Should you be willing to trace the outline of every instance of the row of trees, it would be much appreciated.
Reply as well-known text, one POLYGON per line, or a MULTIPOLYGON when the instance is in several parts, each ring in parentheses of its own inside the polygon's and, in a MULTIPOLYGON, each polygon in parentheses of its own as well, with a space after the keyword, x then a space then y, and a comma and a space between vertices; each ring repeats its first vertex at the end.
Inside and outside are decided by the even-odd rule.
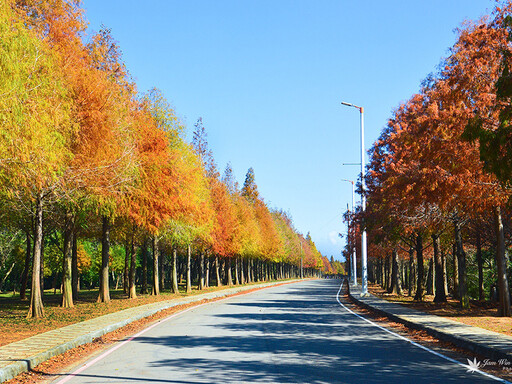
POLYGON ((177 293, 178 269, 185 275, 188 291, 192 282, 191 258, 197 258, 196 267, 200 288, 206 286, 211 258, 216 268, 217 285, 223 282, 219 274, 220 258, 224 259, 226 283, 240 282, 297 275, 301 265, 309 272, 332 269, 329 262, 321 256, 310 237, 305 238, 294 229, 290 217, 281 210, 270 210, 259 195, 252 168, 248 172, 243 187, 239 189, 229 164, 222 179, 207 144, 206 134, 200 118, 197 122, 192 145, 184 140, 184 128, 161 93, 156 88, 145 94, 139 94, 122 61, 121 54, 108 29, 104 29, 85 42, 86 21, 78 0, 7 0, 0 3, 0 211, 4 242, 1 257, 2 283, 19 286, 22 299, 27 295, 27 284, 31 284, 29 317, 44 316, 41 290, 44 286, 45 269, 61 270, 62 306, 71 307, 78 294, 80 275, 94 268, 99 278, 99 302, 108 302, 112 278, 113 248, 124 254, 122 279, 129 297, 135 297, 137 269, 143 292, 147 287, 148 271, 151 271, 151 291, 157 296, 168 275, 173 290, 177 293), (98 262, 91 262, 92 250, 98 250, 98 262), (178 251, 184 256, 184 267, 180 266, 178 251), (23 243, 25 252, 18 250, 23 243))
POLYGON ((510 221, 510 182, 512 178, 511 126, 509 122, 511 114, 512 79, 509 70, 512 58, 511 35, 511 1, 498 5, 491 15, 477 22, 468 22, 458 30, 458 40, 451 49, 449 57, 442 61, 437 72, 424 81, 420 91, 398 107, 370 151, 370 160, 366 179, 368 207, 364 215, 360 213, 347 218, 353 225, 351 241, 346 250, 347 256, 358 241, 359 225, 364 225, 369 233, 372 277, 391 290, 399 293, 404 285, 416 300, 423 300, 425 292, 434 293, 436 302, 445 302, 448 291, 460 301, 462 308, 468 308, 470 296, 483 301, 486 289, 499 297, 499 315, 511 316, 509 285, 506 271, 510 269, 506 254, 511 239, 507 231, 510 221), (475 275, 468 274, 468 265, 476 265, 475 275))

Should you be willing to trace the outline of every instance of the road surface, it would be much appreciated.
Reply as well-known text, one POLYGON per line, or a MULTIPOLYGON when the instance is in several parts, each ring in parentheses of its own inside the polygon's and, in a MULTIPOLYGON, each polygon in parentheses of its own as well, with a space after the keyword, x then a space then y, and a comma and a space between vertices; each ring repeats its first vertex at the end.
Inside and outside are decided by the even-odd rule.
POLYGON ((194 308, 161 323, 104 357, 96 357, 92 365, 72 376, 62 375, 54 383, 223 383, 491 383, 495 381, 419 348, 358 318, 339 305, 336 296, 341 282, 337 280, 314 280, 280 286, 194 308))

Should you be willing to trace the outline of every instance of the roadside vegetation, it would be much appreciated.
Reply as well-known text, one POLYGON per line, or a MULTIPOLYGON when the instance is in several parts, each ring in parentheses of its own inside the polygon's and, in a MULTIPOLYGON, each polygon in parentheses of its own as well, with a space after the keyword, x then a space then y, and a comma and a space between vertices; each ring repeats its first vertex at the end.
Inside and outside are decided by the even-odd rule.
POLYGON ((367 211, 345 216, 351 227, 350 242, 344 252, 348 260, 354 246, 359 251, 360 229, 363 224, 368 231, 369 247, 369 279, 379 284, 389 293, 411 297, 417 302, 429 300, 442 305, 452 299, 457 300, 459 312, 463 313, 471 307, 480 308, 490 302, 495 315, 511 317, 510 284, 512 265, 507 255, 512 244, 511 226, 512 136, 512 75, 512 34, 511 1, 498 3, 491 15, 474 22, 467 22, 457 30, 458 38, 447 57, 441 61, 436 72, 427 76, 418 92, 397 107, 377 140, 369 151, 370 159, 365 180, 368 205, 367 211))
POLYGON ((121 50, 107 27, 94 34, 89 31, 79 0, 4 0, 0 4, 0 191, 0 292, 10 292, 0 298, 1 323, 4 328, 10 321, 30 325, 30 320, 20 321, 21 311, 30 319, 47 316, 48 321, 78 321, 89 309, 98 315, 130 304, 116 300, 121 297, 145 302, 164 293, 169 296, 212 286, 233 285, 335 272, 329 260, 321 255, 310 236, 301 234, 294 228, 290 214, 267 205, 258 191, 254 170, 250 167, 242 187, 236 182, 230 163, 220 172, 207 143, 207 135, 201 117, 195 123, 192 144, 185 141, 186 129, 159 89, 139 92, 122 60, 121 50))

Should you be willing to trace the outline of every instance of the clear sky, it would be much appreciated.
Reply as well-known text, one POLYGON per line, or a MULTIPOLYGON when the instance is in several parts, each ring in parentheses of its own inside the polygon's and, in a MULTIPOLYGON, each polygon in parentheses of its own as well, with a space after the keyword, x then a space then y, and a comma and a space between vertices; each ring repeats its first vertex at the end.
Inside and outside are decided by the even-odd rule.
POLYGON ((122 50, 126 65, 142 92, 154 87, 161 89, 187 127, 189 141, 197 119, 202 116, 210 146, 221 171, 231 161, 238 182, 242 184, 249 166, 254 168, 258 189, 268 205, 290 211, 297 230, 305 234, 309 232, 322 254, 339 259, 344 242, 337 234, 347 232, 341 216, 351 201, 351 185, 340 179, 356 179, 360 171, 359 167, 342 165, 360 160, 359 113, 356 109, 341 106, 341 100, 365 107, 365 147, 369 148, 385 125, 394 108, 418 91, 422 80, 436 68, 456 39, 455 29, 466 19, 477 19, 492 11, 494 0, 375 0, 371 1, 313 0, 82 0, 92 30, 97 32, 102 24, 111 29, 122 50))

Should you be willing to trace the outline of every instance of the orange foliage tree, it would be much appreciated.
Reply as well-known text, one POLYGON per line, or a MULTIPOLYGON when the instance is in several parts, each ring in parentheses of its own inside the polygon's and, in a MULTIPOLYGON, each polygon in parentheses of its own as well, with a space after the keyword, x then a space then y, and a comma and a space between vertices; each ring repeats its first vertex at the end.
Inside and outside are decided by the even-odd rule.
MULTIPOLYGON (((441 267, 442 261, 438 256, 438 240, 440 232, 445 230, 447 221, 451 222, 454 232, 454 256, 458 265, 458 295, 464 308, 470 306, 466 285, 466 255, 462 243, 464 224, 473 218, 474 214, 492 210, 496 212, 497 222, 501 222, 500 208, 508 199, 508 191, 499 184, 494 176, 485 172, 484 164, 480 159, 478 147, 463 139, 472 123, 476 112, 492 125, 498 121, 496 110, 496 84, 500 71, 499 65, 502 49, 506 44, 507 31, 497 22, 501 17, 499 13, 492 23, 485 20, 474 23, 469 23, 459 31, 459 38, 437 76, 427 79, 420 93, 398 108, 385 131, 372 150, 372 161, 368 178, 369 192, 369 201, 373 201, 374 207, 370 206, 368 212, 382 229, 389 216, 396 220, 391 226, 417 231, 416 246, 418 255, 423 246, 418 230, 422 229, 432 234, 436 269, 441 267)), ((423 260, 418 256, 418 284, 416 298, 421 300, 423 272, 423 260)), ((442 281, 437 281, 436 292, 442 289, 442 281)), ((511 307, 505 303, 501 307, 511 307)))

